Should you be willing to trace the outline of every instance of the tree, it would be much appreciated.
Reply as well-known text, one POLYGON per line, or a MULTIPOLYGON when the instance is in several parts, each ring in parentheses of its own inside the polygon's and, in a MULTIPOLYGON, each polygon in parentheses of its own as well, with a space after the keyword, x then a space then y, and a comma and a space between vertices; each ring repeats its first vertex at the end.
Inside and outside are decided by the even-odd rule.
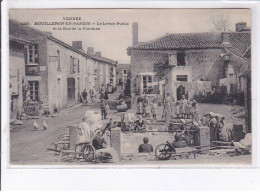
POLYGON ((125 86, 124 95, 131 98, 131 79, 130 81, 131 76, 131 72, 129 71, 128 73, 126 85, 125 86))
POLYGON ((224 15, 214 15, 210 18, 210 22, 214 25, 214 30, 224 32, 229 30, 230 26, 230 19, 228 14, 224 15))

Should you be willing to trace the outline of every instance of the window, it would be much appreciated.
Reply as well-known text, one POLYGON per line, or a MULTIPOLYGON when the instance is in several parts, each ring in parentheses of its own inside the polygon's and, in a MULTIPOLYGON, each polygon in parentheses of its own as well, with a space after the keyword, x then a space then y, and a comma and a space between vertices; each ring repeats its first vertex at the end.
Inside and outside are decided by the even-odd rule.
POLYGON ((175 66, 176 64, 176 55, 174 54, 169 54, 169 65, 171 66, 175 66))
POLYGON ((152 76, 143 76, 143 90, 146 94, 148 92, 148 88, 150 88, 147 86, 149 85, 147 84, 152 82, 152 76))
POLYGON ((127 74, 127 70, 123 70, 124 74, 127 74))
POLYGON ((29 83, 30 99, 30 100, 34 101, 38 101, 39 99, 39 82, 37 81, 30 81, 27 83, 29 83))
POLYGON ((80 70, 80 63, 79 59, 73 58, 75 57, 70 56, 70 73, 74 73, 78 72, 79 74, 80 70))
POLYGON ((60 51, 58 49, 57 52, 58 64, 57 71, 61 71, 60 60, 60 51))
POLYGON ((27 54, 27 58, 28 64, 38 63, 39 61, 38 50, 38 46, 36 45, 31 45, 27 47, 28 49, 27 54))
POLYGON ((76 73, 77 71, 77 59, 75 58, 73 58, 73 73, 76 73))
POLYGON ((177 66, 185 66, 185 54, 183 53, 177 53, 177 66))
POLYGON ((176 78, 177 81, 185 81, 186 82, 187 81, 187 77, 189 76, 186 75, 177 75, 176 78))

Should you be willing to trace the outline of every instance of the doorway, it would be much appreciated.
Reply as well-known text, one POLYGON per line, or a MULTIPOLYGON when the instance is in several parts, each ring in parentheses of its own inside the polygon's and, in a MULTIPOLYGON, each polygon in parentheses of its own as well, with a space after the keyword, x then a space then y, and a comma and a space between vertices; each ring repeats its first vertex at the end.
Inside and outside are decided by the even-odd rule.
POLYGON ((185 95, 185 87, 182 85, 180 85, 177 89, 177 100, 181 100, 182 99, 182 95, 185 95))
POLYGON ((11 95, 11 108, 10 106, 11 111, 10 120, 12 121, 17 119, 18 109, 18 95, 11 95))
POLYGON ((71 100, 75 100, 75 88, 76 90, 75 85, 75 79, 73 78, 67 78, 67 82, 68 94, 68 100, 70 101, 71 100))

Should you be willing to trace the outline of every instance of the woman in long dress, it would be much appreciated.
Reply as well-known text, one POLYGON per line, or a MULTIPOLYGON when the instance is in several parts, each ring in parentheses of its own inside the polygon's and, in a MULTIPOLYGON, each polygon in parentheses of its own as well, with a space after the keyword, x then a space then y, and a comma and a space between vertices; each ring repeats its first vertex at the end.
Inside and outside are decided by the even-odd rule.
POLYGON ((187 102, 187 98, 186 100, 185 95, 182 95, 181 103, 180 107, 181 117, 184 118, 185 118, 186 110, 187 102))
POLYGON ((167 93, 167 97, 165 98, 164 107, 165 121, 167 129, 169 126, 170 121, 172 113, 172 98, 170 97, 170 93, 167 93))

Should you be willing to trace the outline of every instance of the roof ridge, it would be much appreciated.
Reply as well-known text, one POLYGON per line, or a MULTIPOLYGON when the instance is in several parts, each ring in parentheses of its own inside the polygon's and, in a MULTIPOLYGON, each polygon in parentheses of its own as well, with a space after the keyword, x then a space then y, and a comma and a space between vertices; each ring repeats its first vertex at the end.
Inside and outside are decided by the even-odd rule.
POLYGON ((165 37, 172 35, 184 35, 188 34, 186 35, 195 34, 220 34, 223 32, 190 32, 186 33, 168 33, 164 35, 157 38, 155 38, 149 41, 143 42, 142 42, 139 44, 137 44, 131 47, 137 46, 148 43, 152 42, 156 40, 158 40, 165 37))

